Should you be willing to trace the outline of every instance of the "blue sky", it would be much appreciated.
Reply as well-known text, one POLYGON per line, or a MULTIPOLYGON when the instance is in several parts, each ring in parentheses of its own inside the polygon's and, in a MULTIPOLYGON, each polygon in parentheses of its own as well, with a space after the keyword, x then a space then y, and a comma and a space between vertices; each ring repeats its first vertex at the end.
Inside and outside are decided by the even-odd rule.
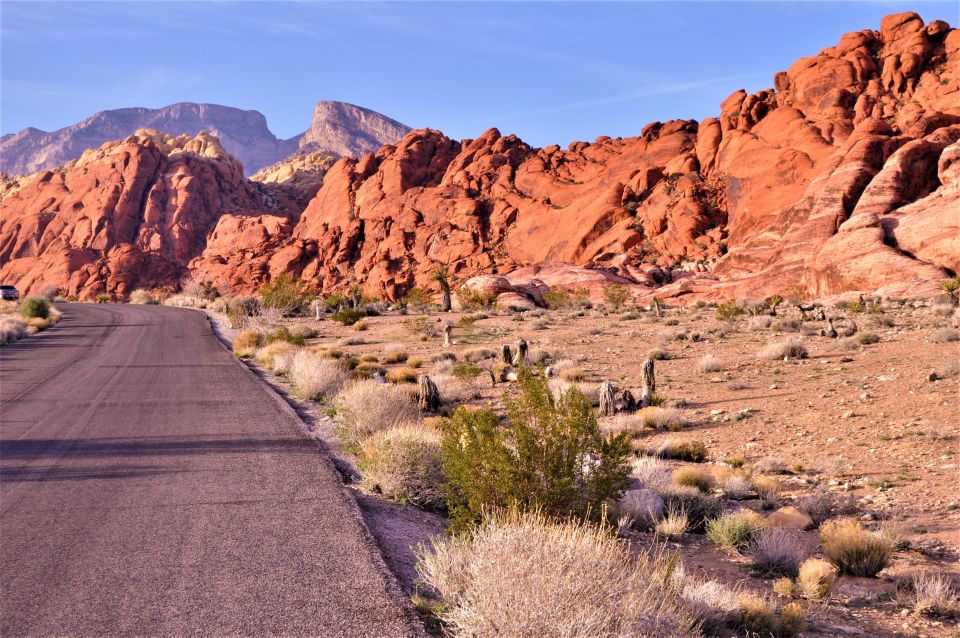
POLYGON ((774 73, 835 43, 843 32, 878 27, 883 14, 914 9, 927 21, 940 17, 956 27, 960 21, 960 2, 562 2, 381 3, 257 2, 2 2, 0 130, 5 134, 32 125, 49 131, 73 123, 98 110, 131 106, 157 107, 180 101, 209 102, 262 111, 276 135, 287 138, 306 129, 315 101, 333 98, 369 107, 414 127, 436 127, 454 138, 475 137, 492 125, 538 146, 610 136, 635 136, 648 121, 716 115, 719 103, 736 88, 753 91, 772 86, 774 73))

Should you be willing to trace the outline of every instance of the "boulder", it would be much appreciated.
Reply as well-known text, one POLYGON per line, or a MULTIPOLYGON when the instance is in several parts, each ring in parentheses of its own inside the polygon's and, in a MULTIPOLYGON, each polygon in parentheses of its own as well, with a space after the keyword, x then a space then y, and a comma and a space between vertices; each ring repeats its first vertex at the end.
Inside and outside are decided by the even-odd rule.
POLYGON ((800 508, 793 506, 785 506, 773 512, 766 517, 766 523, 772 526, 789 528, 801 531, 814 528, 814 522, 811 516, 806 512, 800 508))

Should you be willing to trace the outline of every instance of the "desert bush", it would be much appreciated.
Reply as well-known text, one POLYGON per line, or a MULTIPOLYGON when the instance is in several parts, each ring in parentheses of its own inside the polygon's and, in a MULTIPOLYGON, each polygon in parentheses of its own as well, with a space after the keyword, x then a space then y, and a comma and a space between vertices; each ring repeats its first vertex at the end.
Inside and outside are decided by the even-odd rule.
POLYGON ((345 347, 361 345, 365 345, 366 341, 363 337, 359 336, 354 337, 349 337, 341 338, 337 343, 338 346, 345 347))
POLYGON ((722 507, 719 501, 711 496, 690 488, 681 488, 673 487, 660 492, 668 510, 672 507, 678 511, 683 511, 688 517, 689 531, 698 533, 704 531, 707 521, 718 517, 722 512, 722 507))
POLYGON ((465 381, 449 374, 438 374, 430 376, 437 386, 442 400, 446 403, 462 403, 479 397, 480 391, 476 384, 471 381, 465 381))
POLYGON ((583 382, 586 378, 586 373, 582 368, 574 366, 570 366, 562 369, 559 373, 560 378, 565 381, 573 383, 578 382, 583 382))
POLYGON ((930 337, 931 341, 938 343, 944 343, 960 341, 960 332, 957 331, 950 328, 940 328, 931 332, 930 337))
POLYGON ((960 615, 960 596, 955 585, 947 573, 920 572, 912 575, 909 581, 909 598, 915 612, 922 614, 945 617, 955 617, 960 615))
POLYGON ((739 600, 740 592, 716 580, 701 581, 687 578, 683 583, 681 598, 683 603, 703 629, 710 633, 714 633, 723 628, 732 624, 739 619, 741 606, 739 600))
POLYGON ((626 491, 615 509, 621 525, 628 523, 631 527, 648 530, 653 528, 664 513, 664 506, 661 497, 654 491, 650 489, 637 489, 626 491))
POLYGON ((390 383, 398 384, 407 383, 416 383, 418 379, 417 373, 409 369, 400 369, 398 370, 391 370, 386 373, 386 380, 390 383))
POLYGON ((763 529, 764 523, 761 516, 750 510, 744 510, 736 512, 726 513, 718 518, 707 521, 705 528, 707 537, 717 546, 732 548, 738 551, 742 551, 750 547, 759 532, 763 529))
POLYGON ((750 546, 749 551, 754 567, 767 574, 784 574, 792 576, 797 574, 798 569, 806 554, 806 549, 802 540, 795 531, 781 527, 774 526, 763 528, 756 533, 750 546))
POLYGON ((862 345, 869 345, 878 343, 880 341, 880 337, 873 333, 864 332, 859 334, 856 338, 858 342, 862 345))
POLYGON ((0 344, 12 343, 27 336, 27 327, 25 323, 19 319, 12 317, 0 317, 0 344))
POLYGON ((367 315, 360 309, 349 307, 342 307, 331 315, 331 319, 340 323, 345 326, 351 326, 362 320, 361 319, 367 315))
POLYGON ((157 299, 149 292, 143 289, 136 289, 130 293, 128 300, 129 304, 153 305, 158 303, 157 299))
POLYGON ((630 291, 626 286, 615 284, 611 284, 603 287, 603 295, 606 305, 610 307, 613 311, 618 312, 623 308, 625 304, 631 297, 630 291))
POLYGON ((803 496, 797 501, 797 506, 809 514, 815 523, 819 524, 834 516, 847 516, 855 514, 858 510, 855 496, 851 494, 837 494, 824 490, 820 490, 803 496))
POLYGON ((882 535, 865 529, 859 522, 852 519, 838 519, 825 522, 820 531, 821 546, 828 560, 839 569, 841 573, 854 576, 874 576, 886 566, 892 557, 893 549, 892 543, 882 535))
POLYGON ((827 597, 837 578, 837 569, 827 561, 816 557, 807 558, 799 567, 797 582, 804 596, 812 600, 821 600, 827 597))
POLYGON ((666 514, 659 520, 655 523, 654 530, 657 536, 672 541, 678 540, 690 528, 689 519, 687 513, 680 508, 675 507, 671 505, 667 509, 666 514))
POLYGON ((758 352, 757 357, 760 359, 773 360, 789 358, 802 359, 808 357, 808 352, 804 344, 797 339, 786 339, 769 342, 758 352))
POLYGON ((662 361, 663 360, 668 360, 672 358, 672 355, 668 351, 661 349, 651 349, 647 354, 648 357, 654 360, 662 361))
POLYGON ((756 475, 751 478, 753 487, 760 499, 769 506, 775 505, 778 501, 781 489, 781 485, 779 481, 772 477, 761 475, 756 475))
POLYGON ((407 331, 423 340, 435 338, 439 336, 440 332, 435 322, 431 322, 427 317, 411 317, 403 320, 402 324, 407 331))
POLYGON ((707 459, 707 451, 705 445, 702 441, 690 439, 682 439, 680 440, 667 440, 661 443, 657 450, 657 455, 663 458, 701 463, 707 459))
POLYGON ((670 490, 672 483, 672 478, 673 470, 667 463, 655 457, 647 456, 642 456, 632 460, 631 474, 638 479, 644 488, 650 489, 660 492, 670 490))
POLYGON ((756 470, 763 473, 776 474, 787 474, 789 470, 787 462, 780 458, 776 457, 763 457, 755 463, 756 470))
POLYGON ((724 478, 720 483, 720 487, 726 497, 732 499, 737 500, 745 498, 753 491, 753 484, 745 477, 739 474, 733 474, 724 478))
POLYGON ((237 356, 242 358, 252 356, 258 347, 264 343, 263 335, 255 331, 244 331, 238 335, 232 344, 232 350, 237 356))
POLYGON ((263 336, 263 343, 267 344, 277 342, 284 342, 299 346, 302 346, 306 343, 304 337, 298 334, 292 333, 285 325, 271 331, 266 332, 263 336))
POLYGON ((361 380, 348 385, 337 395, 335 402, 340 420, 337 430, 337 434, 348 448, 353 448, 376 432, 402 424, 416 422, 420 417, 419 411, 412 401, 408 391, 396 385, 383 384, 368 380, 361 380))
POLYGON ((471 363, 476 363, 488 359, 496 358, 498 353, 489 348, 472 348, 463 353, 463 359, 471 363))
POLYGON ((395 364, 404 363, 408 361, 409 357, 408 353, 404 351, 396 351, 388 353, 383 360, 385 364, 395 364))
POLYGON ((331 398, 342 388, 346 380, 347 375, 344 369, 337 361, 329 359, 308 350, 299 350, 293 357, 289 365, 289 375, 294 385, 295 393, 299 398, 322 401, 331 398))
POLYGON ((733 319, 738 316, 745 314, 747 312, 735 301, 730 301, 724 303, 718 304, 716 310, 716 315, 718 319, 728 321, 733 319))
POLYGON ((352 326, 353 330, 359 332, 365 331, 369 329, 369 327, 366 321, 361 320, 353 323, 352 326))
POLYGON ((445 424, 443 445, 445 470, 450 481, 448 498, 452 524, 461 528, 480 520, 485 509, 513 506, 539 509, 549 515, 589 515, 595 518, 601 515, 604 504, 618 500, 627 484, 630 449, 627 435, 602 436, 589 400, 580 392, 572 388, 555 400, 545 380, 522 368, 518 375, 520 395, 506 401, 507 423, 498 424, 496 414, 487 409, 473 411, 460 407, 445 424))
POLYGON ((304 324, 300 324, 289 328, 290 334, 303 339, 311 339, 317 336, 317 330, 310 326, 304 324))
POLYGON ((636 419, 643 428, 660 430, 664 429, 675 431, 683 428, 687 423, 683 411, 677 408, 667 408, 656 406, 650 406, 639 410, 636 414, 636 419))
POLYGON ((50 304, 45 298, 39 297, 26 297, 21 303, 20 311, 23 317, 28 319, 35 318, 47 319, 50 315, 50 304))
POLYGON ((771 638, 790 638, 799 634, 807 627, 802 607, 796 603, 789 603, 781 607, 767 598, 752 594, 743 593, 740 597, 740 619, 738 624, 750 636, 757 636, 771 638))
POLYGON ((958 275, 944 280, 939 288, 949 295, 956 296, 960 290, 960 275, 958 275))
POLYGON ((700 373, 710 373, 722 371, 724 367, 723 361, 718 357, 711 354, 707 354, 698 361, 697 368, 700 373))
POLYGON ((801 321, 794 319, 785 318, 774 321, 771 325, 771 330, 779 332, 798 332, 801 328, 801 321))
POLYGON ((940 304, 932 306, 932 311, 934 315, 941 317, 950 317, 953 313, 955 308, 953 304, 940 304))
POLYGON ((683 466, 674 471, 673 476, 673 483, 679 487, 691 487, 703 492, 707 493, 711 491, 715 483, 714 477, 711 471, 707 468, 699 466, 683 466))
POLYGON ((259 289, 261 304, 264 308, 278 309, 283 316, 301 314, 309 309, 309 305, 317 296, 309 290, 306 283, 289 273, 281 273, 259 289))
POLYGON ((444 504, 445 478, 442 470, 440 435, 436 430, 423 424, 401 424, 375 433, 361 443, 358 453, 358 468, 362 477, 362 485, 367 489, 402 503, 411 503, 428 508, 442 508, 444 504))
POLYGON ((441 597, 440 616, 450 635, 464 637, 510 636, 517 638, 560 636, 567 638, 617 638, 625 636, 655 636, 665 638, 685 638, 695 634, 694 620, 678 599, 677 588, 668 585, 663 576, 673 570, 673 562, 661 555, 634 557, 629 548, 606 530, 578 522, 555 523, 540 514, 518 514, 514 512, 492 517, 469 536, 440 539, 421 554, 418 568, 422 581, 441 597))
POLYGON ((275 341, 257 350, 254 355, 256 360, 269 369, 279 373, 286 372, 292 359, 298 348, 296 345, 283 341, 275 341))
POLYGON ((455 293, 460 309, 465 311, 469 311, 492 307, 496 301, 496 295, 491 293, 485 293, 474 290, 467 286, 463 286, 457 289, 455 293))
POLYGON ((367 361, 359 361, 352 368, 352 377, 356 379, 371 379, 378 375, 386 375, 387 370, 377 362, 367 361))
POLYGON ((751 318, 748 324, 748 329, 752 331, 760 331, 769 329, 773 322, 772 316, 764 315, 759 315, 751 318))

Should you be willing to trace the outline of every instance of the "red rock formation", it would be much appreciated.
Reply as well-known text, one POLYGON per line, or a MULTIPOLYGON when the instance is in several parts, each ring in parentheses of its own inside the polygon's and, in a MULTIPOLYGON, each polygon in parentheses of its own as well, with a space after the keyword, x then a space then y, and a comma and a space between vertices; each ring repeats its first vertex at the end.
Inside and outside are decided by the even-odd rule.
MULTIPOLYGON (((777 74, 774 88, 751 95, 737 90, 721 104, 719 116, 701 122, 678 120, 644 126, 640 136, 536 149, 493 128, 474 140, 455 141, 434 130, 415 130, 399 142, 357 159, 341 159, 326 172, 323 185, 299 216, 256 208, 266 198, 249 196, 233 210, 208 196, 188 234, 164 222, 148 224, 118 243, 149 260, 164 259, 237 291, 248 291, 280 272, 291 271, 327 290, 359 281, 369 293, 392 298, 414 285, 425 285, 437 264, 447 264, 458 282, 479 274, 509 275, 512 289, 535 299, 543 275, 520 291, 522 269, 543 264, 589 282, 595 295, 612 275, 637 283, 640 296, 709 297, 761 296, 792 291, 825 296, 848 290, 880 291, 889 295, 933 292, 939 280, 958 270, 958 163, 960 131, 960 33, 939 20, 926 25, 913 13, 885 17, 879 30, 846 34, 838 44, 777 74)), ((6 259, 55 251, 56 281, 69 280, 81 271, 84 291, 97 281, 119 287, 118 275, 92 270, 84 255, 108 248, 80 220, 67 221, 57 240, 39 241, 36 228, 53 203, 63 217, 77 198, 32 183, 4 186, 5 206, 19 222, 0 226, 0 275, 16 280, 22 269, 6 259), (83 240, 63 240, 67 231, 83 240)), ((219 179, 201 187, 198 169, 196 190, 215 187, 231 194, 249 193, 243 182, 219 179)), ((134 224, 138 213, 125 210, 115 224, 134 224)), ((115 205, 104 190, 92 206, 115 205)), ((133 174, 121 193, 138 184, 133 174)), ((34 270, 27 285, 41 279, 34 270)))

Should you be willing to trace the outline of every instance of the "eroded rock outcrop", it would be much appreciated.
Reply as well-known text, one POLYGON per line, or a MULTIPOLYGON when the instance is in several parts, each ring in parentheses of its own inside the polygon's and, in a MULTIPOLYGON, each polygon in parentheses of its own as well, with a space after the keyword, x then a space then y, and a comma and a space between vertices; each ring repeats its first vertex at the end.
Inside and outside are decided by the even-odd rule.
MULTIPOLYGON (((960 33, 940 20, 925 24, 913 13, 885 17, 879 28, 845 35, 839 43, 776 74, 775 87, 752 94, 737 90, 724 101, 716 118, 651 123, 632 139, 607 138, 537 149, 492 128, 474 140, 454 140, 433 129, 414 130, 395 144, 323 167, 322 186, 303 208, 289 190, 218 177, 190 165, 195 190, 220 189, 232 196, 249 193, 240 206, 226 206, 211 196, 201 200, 187 242, 177 224, 146 224, 123 243, 126 249, 190 271, 235 291, 248 291, 281 272, 291 271, 326 291, 359 281, 368 293, 393 298, 415 285, 425 286, 434 267, 447 264, 457 284, 479 275, 506 276, 512 288, 499 294, 520 294, 534 300, 541 285, 570 287, 558 274, 550 283, 550 267, 587 280, 594 296, 610 281, 633 283, 636 297, 724 298, 797 292, 824 296, 850 290, 916 295, 934 291, 940 280, 960 268, 959 237, 960 33), (517 278, 529 268, 540 268, 523 291, 517 278)), ((4 204, 19 221, 0 228, 2 275, 17 279, 22 256, 56 251, 57 277, 69 279, 82 270, 84 281, 118 281, 81 260, 100 243, 98 230, 81 232, 82 242, 32 239, 51 206, 64 218, 76 199, 71 189, 51 190, 41 182, 8 184, 4 204)), ((101 190, 84 206, 117 209, 109 192, 101 190)), ((65 167, 59 180, 79 180, 78 167, 65 167)), ((129 169, 99 167, 107 184, 111 173, 129 169)), ((138 210, 144 222, 148 219, 146 204, 138 210)), ((133 174, 120 192, 137 183, 133 174)))

